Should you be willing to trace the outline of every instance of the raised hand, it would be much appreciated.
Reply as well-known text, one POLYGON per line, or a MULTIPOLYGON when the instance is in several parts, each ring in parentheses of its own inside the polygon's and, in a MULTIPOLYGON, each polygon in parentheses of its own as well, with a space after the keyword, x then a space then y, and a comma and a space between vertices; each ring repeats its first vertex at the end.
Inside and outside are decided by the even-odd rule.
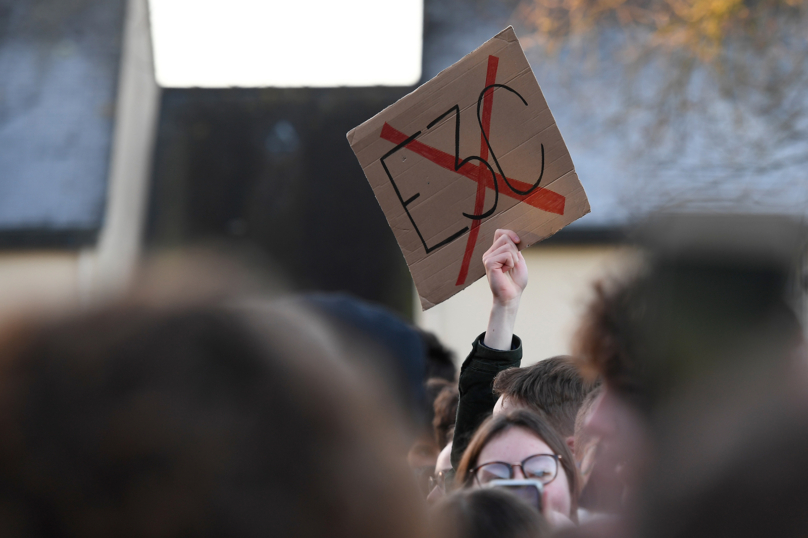
POLYGON ((507 306, 514 301, 518 301, 528 282, 528 273, 524 258, 517 246, 521 241, 517 234, 513 231, 500 229, 495 232, 493 244, 483 255, 483 261, 489 283, 495 302, 507 306))
POLYGON ((506 350, 510 349, 514 326, 521 296, 527 285, 528 275, 526 264, 523 256, 517 246, 521 241, 517 234, 512 231, 499 229, 495 233, 493 244, 483 255, 483 261, 490 288, 493 295, 493 304, 487 332, 484 341, 485 345, 494 349, 506 350))

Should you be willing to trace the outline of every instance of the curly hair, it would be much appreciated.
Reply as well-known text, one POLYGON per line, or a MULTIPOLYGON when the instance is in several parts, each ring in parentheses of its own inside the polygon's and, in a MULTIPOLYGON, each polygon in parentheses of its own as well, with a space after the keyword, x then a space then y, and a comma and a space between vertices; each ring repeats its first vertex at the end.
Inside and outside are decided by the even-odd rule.
POLYGON ((621 281, 614 279, 596 281, 593 286, 594 295, 588 305, 575 335, 573 346, 579 368, 584 376, 590 379, 601 378, 612 387, 625 395, 637 394, 639 388, 637 370, 637 364, 633 357, 633 350, 636 346, 632 339, 634 334, 632 320, 637 314, 638 304, 634 296, 638 288, 638 278, 621 281))

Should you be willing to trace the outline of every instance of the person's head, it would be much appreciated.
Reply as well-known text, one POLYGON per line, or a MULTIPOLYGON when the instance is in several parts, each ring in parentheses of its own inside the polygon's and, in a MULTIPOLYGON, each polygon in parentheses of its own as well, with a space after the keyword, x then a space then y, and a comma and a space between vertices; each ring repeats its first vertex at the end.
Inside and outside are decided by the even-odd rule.
MULTIPOLYGON (((424 414, 426 418, 408 452, 407 459, 410 466, 416 473, 425 494, 428 493, 427 482, 435 466, 437 457, 444 445, 440 443, 443 439, 438 437, 435 426, 436 421, 442 422, 447 420, 445 416, 438 417, 436 404, 439 396, 446 390, 452 390, 454 383, 441 378, 431 378, 425 382, 425 390, 426 398, 424 402, 424 414)), ((452 419, 452 424, 445 426, 441 433, 446 437, 448 428, 455 423, 452 419)))
POLYGON ((432 504, 445 496, 448 491, 451 491, 454 483, 454 472, 451 463, 451 452, 453 443, 450 441, 443 449, 438 456, 433 476, 430 482, 430 492, 427 498, 428 503, 432 504))
POLYGON ((456 382, 457 370, 454 361, 454 356, 452 352, 442 344, 435 334, 416 327, 416 330, 420 336, 423 342, 425 350, 426 366, 425 379, 440 378, 450 382, 456 382))
POLYGON ((599 378, 613 390, 626 399, 633 399, 639 395, 639 383, 636 371, 637 364, 631 355, 632 344, 631 339, 636 336, 636 327, 631 321, 631 312, 636 308, 632 297, 636 289, 636 280, 603 279, 594 283, 592 289, 592 296, 581 319, 573 341, 574 352, 581 372, 588 379, 595 379, 599 378))
POLYGON ((561 435, 541 417, 527 409, 516 409, 487 418, 481 425, 471 440, 458 466, 456 479, 458 483, 471 488, 485 486, 491 479, 524 478, 536 478, 544 483, 543 505, 546 512, 554 511, 574 519, 577 506, 577 475, 572 454, 561 435))
POLYGON ((589 392, 596 386, 597 382, 584 379, 571 357, 559 356, 543 360, 529 367, 508 369, 501 372, 496 376, 493 386, 494 394, 498 396, 495 412, 517 407, 525 407, 534 411, 545 417, 550 424, 572 445, 575 421, 578 410, 589 392))
POLYGON ((60 536, 197 536, 374 537, 392 535, 409 538, 424 532, 417 494, 395 444, 401 438, 381 413, 384 403, 365 394, 365 383, 306 320, 297 320, 280 312, 245 313, 232 307, 202 305, 161 309, 153 306, 119 305, 57 321, 23 322, 0 335, 0 521, 0 535, 7 537, 60 536))
POLYGON ((597 464, 604 476, 612 477, 605 481, 621 483, 610 484, 609 489, 625 486, 634 486, 642 467, 648 442, 645 423, 639 411, 643 406, 643 395, 635 352, 637 300, 640 276, 624 280, 606 279, 594 283, 592 297, 587 306, 573 341, 573 346, 578 366, 586 379, 602 379, 602 386, 591 402, 591 408, 586 415, 581 417, 580 434, 598 443, 597 464))
MULTIPOLYGON (((745 431, 736 436, 717 459, 707 452, 708 462, 692 463, 693 454, 704 455, 687 450, 705 436, 698 431, 691 434, 698 439, 687 440, 687 449, 677 447, 678 459, 665 466, 666 472, 654 474, 654 484, 646 493, 636 535, 658 538, 704 538, 722 536, 737 538, 756 538, 762 536, 775 536, 779 538, 800 538, 808 535, 808 519, 805 513, 808 494, 808 417, 806 406, 799 409, 784 407, 779 402, 767 408, 757 406, 754 413, 748 413, 746 409, 738 409, 745 431)), ((724 431, 726 426, 721 419, 715 426, 715 431, 724 431)))
POLYGON ((544 517, 534 508, 512 493, 495 488, 458 490, 435 505, 431 513, 436 535, 445 538, 542 538, 551 534, 551 529, 544 517))
MULTIPOLYGON (((331 331, 334 344, 342 355, 350 358, 359 368, 373 372, 376 378, 384 383, 385 389, 398 403, 409 423, 411 435, 416 436, 431 428, 433 394, 431 398, 427 393, 428 370, 426 345, 417 328, 387 307, 343 293, 327 293, 317 292, 295 296, 287 301, 294 306, 306 308, 314 315, 322 319, 331 331)), ((430 466, 434 465, 435 449, 430 466)))
POLYGON ((620 510, 622 498, 624 493, 624 482, 618 478, 617 473, 626 471, 621 467, 622 461, 616 461, 607 453, 600 449, 601 440, 588 425, 603 387, 598 387, 587 396, 580 408, 575 424, 575 445, 576 449, 574 453, 579 479, 580 495, 578 501, 579 507, 598 513, 616 512, 620 510))
POLYGON ((443 387, 435 399, 434 404, 434 417, 432 423, 436 440, 439 447, 444 447, 452 440, 459 400, 459 393, 456 383, 443 387))

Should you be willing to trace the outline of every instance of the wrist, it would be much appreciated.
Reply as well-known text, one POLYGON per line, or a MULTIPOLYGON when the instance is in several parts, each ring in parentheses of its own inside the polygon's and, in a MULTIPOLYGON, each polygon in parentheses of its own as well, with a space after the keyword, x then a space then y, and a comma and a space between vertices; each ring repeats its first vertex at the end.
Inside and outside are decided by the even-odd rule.
POLYGON ((515 314, 518 310, 520 305, 521 295, 508 299, 494 298, 492 308, 494 310, 502 311, 504 313, 511 313, 515 314))

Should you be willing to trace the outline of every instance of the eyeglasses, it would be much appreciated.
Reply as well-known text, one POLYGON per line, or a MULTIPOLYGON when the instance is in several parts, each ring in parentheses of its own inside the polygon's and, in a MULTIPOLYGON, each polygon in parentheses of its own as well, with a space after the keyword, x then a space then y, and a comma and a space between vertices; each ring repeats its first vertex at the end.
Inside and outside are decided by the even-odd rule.
POLYGON ((454 479, 455 475, 455 469, 450 469, 443 471, 439 471, 429 478, 429 490, 432 491, 436 486, 445 492, 447 491, 447 484, 451 484, 454 479))
POLYGON ((512 479, 514 475, 514 468, 519 467, 525 477, 538 480, 545 485, 553 481, 558 473, 559 461, 562 456, 551 454, 537 454, 528 457, 520 463, 514 464, 502 462, 491 462, 480 465, 471 471, 477 483, 482 486, 493 480, 504 479, 512 479))

